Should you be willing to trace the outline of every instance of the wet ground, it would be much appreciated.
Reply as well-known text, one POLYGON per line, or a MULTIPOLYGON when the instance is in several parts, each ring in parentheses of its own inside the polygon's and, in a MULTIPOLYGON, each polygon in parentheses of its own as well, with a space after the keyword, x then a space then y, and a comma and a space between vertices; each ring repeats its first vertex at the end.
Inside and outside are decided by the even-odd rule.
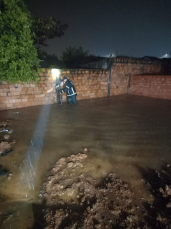
POLYGON ((7 111, 0 111, 0 121, 11 120, 14 131, 12 136, 16 142, 13 147, 13 151, 4 157, 0 157, 0 164, 7 168, 12 177, 8 180, 8 174, 0 178, 0 224, 2 229, 8 229, 31 228, 35 217, 35 209, 39 209, 39 192, 51 169, 54 165, 61 157, 79 153, 84 151, 85 146, 88 150, 87 153, 89 160, 89 165, 97 168, 92 175, 99 180, 110 172, 113 171, 123 180, 129 184, 130 189, 134 191, 137 199, 154 200, 150 193, 147 189, 142 179, 142 168, 149 167, 153 169, 159 169, 165 163, 171 162, 171 101, 137 96, 128 96, 124 95, 107 98, 79 101, 79 105, 69 105, 65 103, 61 106, 56 104, 11 110, 7 111))

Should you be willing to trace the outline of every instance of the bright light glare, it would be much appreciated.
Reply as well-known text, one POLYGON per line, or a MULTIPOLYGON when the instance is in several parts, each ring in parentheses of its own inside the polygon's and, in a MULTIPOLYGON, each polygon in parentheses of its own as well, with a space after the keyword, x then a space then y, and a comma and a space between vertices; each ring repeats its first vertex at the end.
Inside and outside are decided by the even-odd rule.
POLYGON ((60 74, 60 70, 58 69, 53 69, 51 70, 52 76, 54 80, 59 77, 60 74))
MULTIPOLYGON (((52 105, 44 105, 42 108, 41 112, 38 119, 33 136, 31 140, 30 145, 28 149, 24 163, 21 169, 21 178, 22 186, 30 187, 29 188, 30 190, 34 190, 35 186, 35 182, 38 166, 42 150, 44 144, 44 140, 46 128, 50 112, 51 106, 52 105)), ((26 196, 27 198, 27 194, 26 192, 26 196)))

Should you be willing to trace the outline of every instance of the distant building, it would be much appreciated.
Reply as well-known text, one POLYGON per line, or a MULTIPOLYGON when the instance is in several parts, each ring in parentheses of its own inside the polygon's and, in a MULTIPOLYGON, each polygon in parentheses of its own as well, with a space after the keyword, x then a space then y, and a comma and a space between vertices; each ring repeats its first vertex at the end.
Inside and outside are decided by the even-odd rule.
POLYGON ((157 57, 149 56, 146 56, 142 57, 142 59, 149 60, 158 60, 158 58, 157 57))

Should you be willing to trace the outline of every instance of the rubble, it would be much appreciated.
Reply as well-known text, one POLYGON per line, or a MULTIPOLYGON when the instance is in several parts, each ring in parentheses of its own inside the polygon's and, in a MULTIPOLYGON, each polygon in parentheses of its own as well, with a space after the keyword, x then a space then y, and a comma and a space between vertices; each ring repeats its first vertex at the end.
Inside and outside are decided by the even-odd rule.
POLYGON ((86 163, 87 154, 78 154, 76 155, 71 155, 70 157, 62 158, 58 161, 52 170, 44 187, 44 195, 43 197, 46 202, 46 206, 44 218, 45 218, 47 224, 46 229, 61 228, 81 228, 85 229, 102 228, 112 228, 116 227, 123 228, 147 228, 146 224, 143 220, 141 208, 133 201, 133 192, 128 188, 128 184, 124 183, 115 173, 110 173, 105 177, 104 177, 102 182, 99 182, 89 175, 83 173, 83 168, 86 167, 86 163))
POLYGON ((4 137, 5 140, 7 140, 11 137, 10 136, 9 134, 5 134, 4 137))
POLYGON ((5 122, 1 122, 0 125, 0 130, 1 136, 4 138, 1 138, 0 145, 0 156, 4 156, 10 152, 12 151, 12 145, 16 142, 13 140, 11 140, 11 135, 9 134, 12 134, 13 130, 12 128, 11 130, 11 123, 9 120, 5 122))
MULTIPOLYGON (((11 123, 8 119, 6 122, 1 122, 0 125, 0 156, 5 156, 12 151, 12 146, 15 142, 16 141, 12 140, 10 133, 11 135, 13 131, 13 129, 11 129, 11 123)), ((7 171, 0 163, 0 176, 4 176, 7 172, 7 171)), ((12 176, 10 174, 8 177, 8 180, 10 180, 12 176)))

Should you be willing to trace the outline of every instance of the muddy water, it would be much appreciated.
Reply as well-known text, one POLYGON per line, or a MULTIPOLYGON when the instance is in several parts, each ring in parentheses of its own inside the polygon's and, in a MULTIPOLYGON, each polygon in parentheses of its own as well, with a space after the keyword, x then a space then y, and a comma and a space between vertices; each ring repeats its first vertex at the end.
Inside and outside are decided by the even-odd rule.
POLYGON ((7 168, 13 177, 9 180, 7 175, 0 178, 0 228, 7 229, 31 228, 33 224, 35 205, 39 206, 38 195, 39 191, 43 183, 47 178, 49 172, 58 159, 64 156, 68 156, 73 153, 83 152, 84 147, 88 149, 87 153, 90 167, 98 168, 92 170, 92 175, 98 179, 104 176, 110 171, 114 171, 124 180, 130 184, 130 188, 134 191, 137 198, 143 198, 146 200, 153 200, 142 180, 141 173, 141 168, 149 167, 154 169, 158 169, 166 162, 171 162, 171 101, 135 96, 127 96, 123 95, 109 98, 80 101, 78 105, 69 105, 65 103, 61 106, 56 104, 11 110, 7 111, 0 111, 0 121, 11 120, 14 131, 12 136, 16 141, 12 152, 4 157, 0 157, 0 164, 7 168))

